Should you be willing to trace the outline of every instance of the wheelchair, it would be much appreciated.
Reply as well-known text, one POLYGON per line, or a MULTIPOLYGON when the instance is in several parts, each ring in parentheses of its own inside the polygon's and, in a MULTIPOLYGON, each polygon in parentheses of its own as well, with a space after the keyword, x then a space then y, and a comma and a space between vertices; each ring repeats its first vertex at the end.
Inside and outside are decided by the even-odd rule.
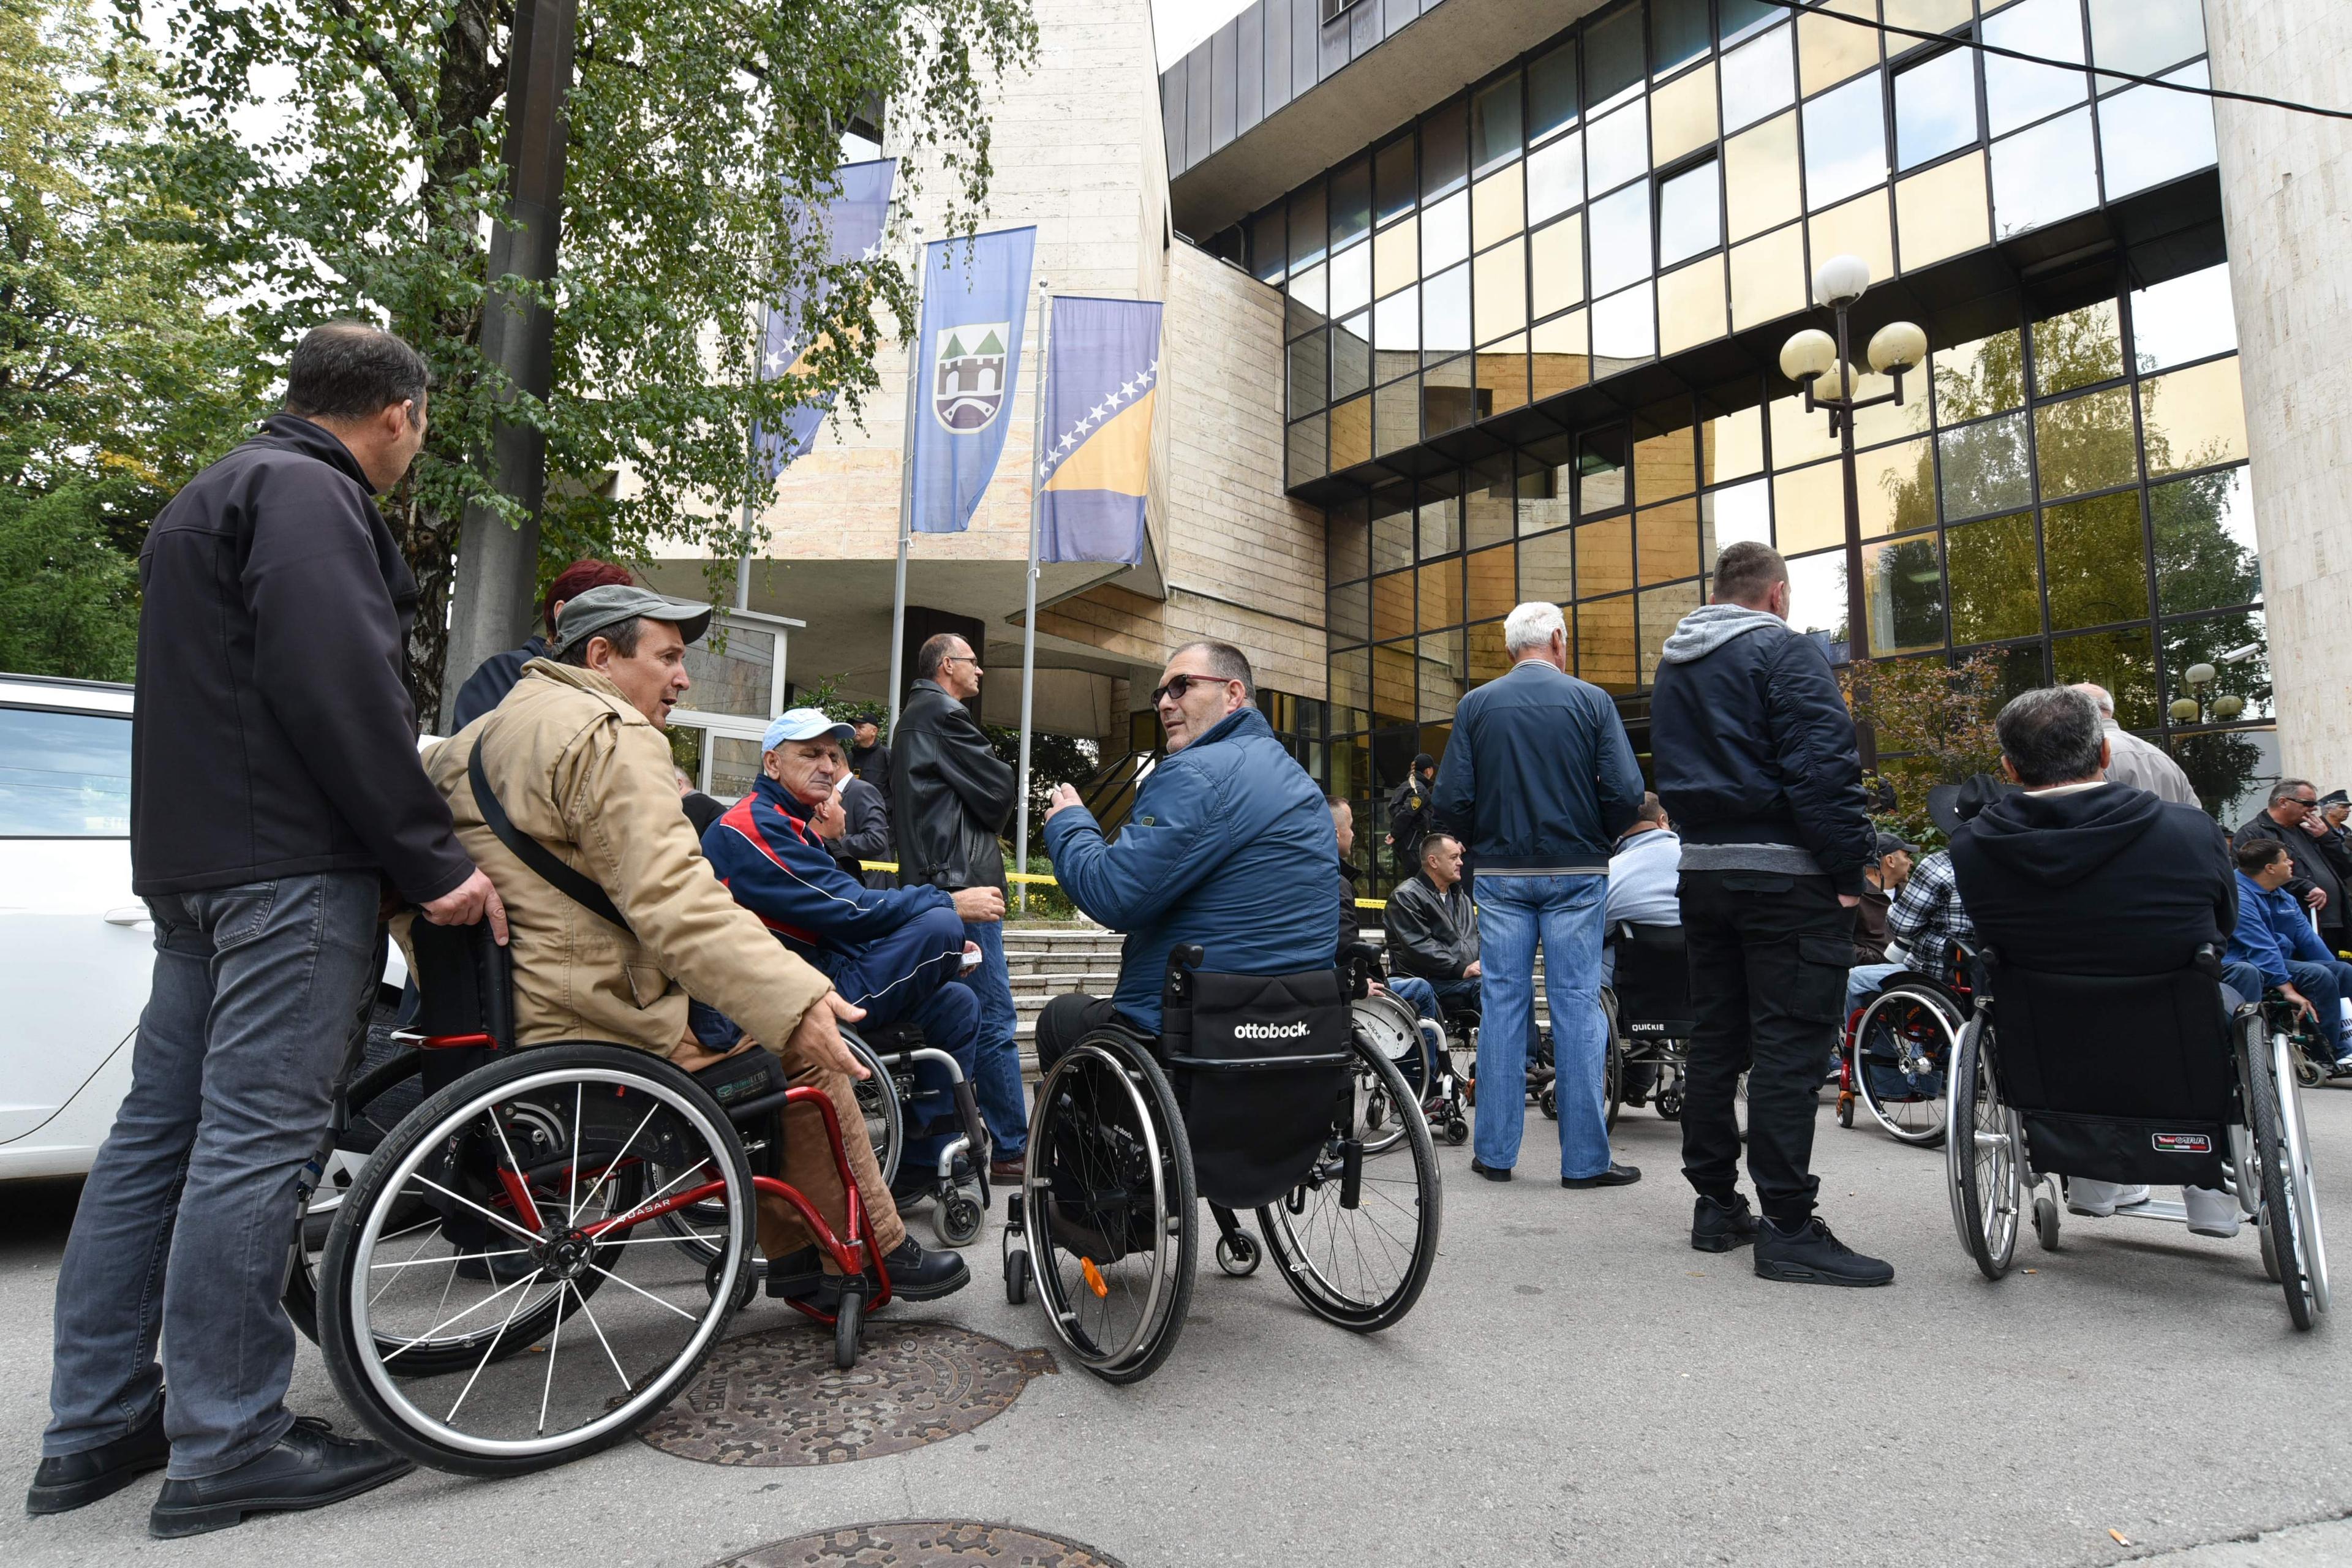
MULTIPOLYGON (((1351 1028, 1391 1063, 1421 1106, 1434 1132, 1457 1144, 1467 1141, 1468 1127, 1453 1100, 1455 1089, 1450 1079, 1444 1032, 1402 999, 1386 990, 1356 997, 1350 1003, 1351 1028)), ((1386 1084, 1367 1066, 1356 1069, 1363 1102, 1367 1152, 1382 1152, 1404 1134, 1404 1121, 1390 1100, 1386 1084)))
POLYGON ((1609 1026, 1609 1063, 1603 1078, 1607 1126, 1613 1130, 1623 1100, 1623 1082, 1628 1067, 1648 1066, 1656 1069, 1650 1100, 1660 1118, 1677 1121, 1683 1110, 1683 1084, 1695 1023, 1682 926, 1619 921, 1605 939, 1614 952, 1613 984, 1601 991, 1601 1005, 1609 1026))
MULTIPOLYGON (((2247 1003, 2224 1022, 2218 957, 2206 946, 2189 969, 2172 973, 2122 977, 2057 974, 2008 963, 1990 947, 1971 953, 1975 1008, 1951 1056, 1947 1171, 1953 1221, 1961 1243, 1988 1279, 1999 1280, 2011 1268, 2027 1193, 2039 1246, 2056 1251, 2066 1178, 2129 1184, 2177 1184, 2228 1191, 2257 1227, 2265 1273, 2282 1287, 2294 1326, 2305 1331, 2329 1306, 2328 1278, 2308 1142, 2287 1039, 2294 1023, 2281 1002, 2247 1003)), ((2154 1199, 2117 1214, 2186 1223, 2182 1204, 2154 1199)))
POLYGON ((1046 1070, 1036 1092, 1021 1192, 1009 1199, 1003 1245, 1006 1298, 1017 1307, 1034 1286, 1054 1334, 1087 1372, 1114 1385, 1139 1382, 1166 1362, 1186 1324, 1199 1245, 1198 1200, 1206 1197, 1217 1226, 1216 1260, 1228 1275, 1247 1276, 1269 1250, 1286 1284, 1316 1316, 1360 1333, 1399 1322, 1421 1296, 1437 1252, 1441 1194, 1435 1152, 1421 1102, 1384 1048, 1352 1023, 1344 997, 1362 998, 1364 968, 1266 977, 1204 973, 1200 946, 1180 946, 1171 953, 1163 993, 1163 1033, 1156 1041, 1116 1024, 1090 1030, 1046 1070), (1366 1124, 1369 1084, 1387 1098, 1398 1129, 1381 1146, 1366 1124), (1235 1210, 1255 1208, 1258 1237, 1240 1228, 1235 1210))
POLYGON ((599 1451, 637 1432, 686 1386, 761 1279, 754 1255, 754 1192, 772 1194, 794 1208, 843 1277, 837 1310, 790 1303, 834 1330, 836 1366, 854 1365, 865 1314, 891 1300, 887 1267, 870 1239, 831 1099, 814 1087, 787 1087, 775 1058, 757 1048, 690 1074, 641 1049, 591 1040, 516 1048, 508 953, 482 927, 444 928, 418 922, 412 942, 422 998, 412 1033, 373 1035, 359 1071, 339 1092, 332 1131, 297 1186, 306 1211, 290 1254, 287 1298, 290 1317, 318 1342, 338 1390, 378 1438, 422 1464, 489 1477, 533 1472, 599 1451), (845 1226, 837 1235, 801 1193, 778 1178, 785 1107, 815 1105, 845 1192, 845 1226))
POLYGON ((858 1033, 844 1028, 844 1038, 870 1074, 854 1086, 876 1158, 904 1215, 921 1201, 933 1203, 933 1228, 944 1246, 966 1247, 981 1234, 992 1199, 987 1172, 992 1144, 971 1088, 951 1053, 927 1045, 919 1026, 911 1022, 858 1033), (898 1175, 917 1094, 916 1069, 919 1063, 945 1068, 958 1131, 941 1147, 934 1170, 921 1187, 899 1185, 898 1175))
POLYGON ((1931 1148, 1944 1142, 1948 1114, 1948 1079, 1953 1053, 1974 1007, 1973 987, 1962 943, 1948 941, 1931 972, 1903 971, 1892 975, 1880 992, 1849 1016, 1840 1049, 1838 1119, 1842 1127, 1853 1128, 1857 1100, 1889 1135, 1904 1143, 1931 1148))

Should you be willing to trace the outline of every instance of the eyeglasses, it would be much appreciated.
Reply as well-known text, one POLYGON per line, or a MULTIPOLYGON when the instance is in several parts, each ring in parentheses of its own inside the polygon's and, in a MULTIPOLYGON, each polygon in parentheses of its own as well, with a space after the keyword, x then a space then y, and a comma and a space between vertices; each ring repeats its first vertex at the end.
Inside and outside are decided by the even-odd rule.
POLYGON ((980 662, 976 656, 946 656, 940 660, 943 665, 952 664, 958 662, 967 662, 971 663, 978 667, 980 662))
POLYGON ((1194 683, 1232 683, 1225 678, 1187 673, 1180 673, 1171 677, 1162 685, 1152 690, 1150 700, 1155 707, 1164 700, 1171 700, 1181 702, 1194 683))

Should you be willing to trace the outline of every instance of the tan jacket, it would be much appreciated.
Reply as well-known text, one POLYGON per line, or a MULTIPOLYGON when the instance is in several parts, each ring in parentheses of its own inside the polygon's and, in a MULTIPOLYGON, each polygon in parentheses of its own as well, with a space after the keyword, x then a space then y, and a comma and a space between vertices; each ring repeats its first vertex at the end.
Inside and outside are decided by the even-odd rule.
POLYGON ((779 1054, 805 1011, 831 988, 823 973, 785 948, 718 881, 679 804, 667 742, 607 678, 582 668, 533 658, 500 705, 426 752, 425 770, 449 804, 461 844, 497 887, 509 920, 518 1040, 522 1045, 576 1039, 609 1040, 668 1055, 686 1033, 688 994, 717 1006, 779 1054), (600 885, 629 922, 635 938, 583 907, 524 866, 485 825, 467 779, 468 759, 478 738, 488 779, 515 826, 600 885))

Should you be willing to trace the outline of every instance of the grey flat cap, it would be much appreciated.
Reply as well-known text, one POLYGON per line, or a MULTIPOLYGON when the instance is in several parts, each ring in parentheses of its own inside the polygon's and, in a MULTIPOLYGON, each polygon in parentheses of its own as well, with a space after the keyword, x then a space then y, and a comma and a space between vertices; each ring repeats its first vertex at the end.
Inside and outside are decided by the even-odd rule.
POLYGON ((585 641, 588 637, 626 620, 646 617, 676 624, 684 640, 690 644, 703 637, 714 613, 706 605, 672 600, 638 585, 604 584, 587 591, 566 602, 559 616, 550 654, 559 656, 585 641))

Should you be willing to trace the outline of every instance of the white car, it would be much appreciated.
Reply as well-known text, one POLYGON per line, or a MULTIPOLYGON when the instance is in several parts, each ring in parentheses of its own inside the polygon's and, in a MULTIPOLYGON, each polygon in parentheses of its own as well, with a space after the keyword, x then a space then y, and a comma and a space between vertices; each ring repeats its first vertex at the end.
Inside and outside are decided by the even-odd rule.
MULTIPOLYGON (((131 892, 129 826, 132 687, 121 684, 0 674, 0 1180, 86 1173, 131 1081, 132 1037, 149 993, 154 927, 143 902, 131 892)), ((383 982, 395 999, 405 973, 395 947, 383 982)))

